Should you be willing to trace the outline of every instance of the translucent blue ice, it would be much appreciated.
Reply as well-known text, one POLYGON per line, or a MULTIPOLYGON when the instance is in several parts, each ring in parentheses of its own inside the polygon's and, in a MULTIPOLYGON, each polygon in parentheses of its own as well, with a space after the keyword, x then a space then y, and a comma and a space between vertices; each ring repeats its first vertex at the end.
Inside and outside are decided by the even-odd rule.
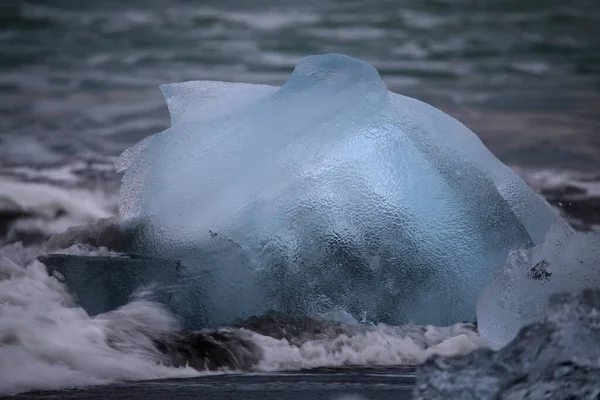
POLYGON ((496 269, 504 264, 509 250, 541 243, 548 228, 557 218, 547 203, 487 150, 478 137, 461 123, 437 109, 418 100, 389 92, 374 67, 343 55, 328 54, 302 59, 283 87, 204 81, 166 85, 162 87, 172 118, 172 128, 149 137, 124 152, 116 164, 123 174, 120 214, 135 235, 132 252, 181 260, 185 277, 175 302, 181 314, 204 325, 216 325, 271 309, 293 314, 320 314, 343 309, 359 320, 445 324, 474 319, 477 294, 488 282, 496 269))
POLYGON ((479 332, 492 348, 500 348, 512 340, 523 326, 532 323, 546 314, 548 302, 552 294, 564 292, 578 292, 588 288, 600 288, 600 232, 583 233, 575 231, 559 223, 549 229, 545 242, 531 249, 521 249, 511 252, 505 267, 496 274, 491 282, 480 295, 477 306, 477 316, 479 332))

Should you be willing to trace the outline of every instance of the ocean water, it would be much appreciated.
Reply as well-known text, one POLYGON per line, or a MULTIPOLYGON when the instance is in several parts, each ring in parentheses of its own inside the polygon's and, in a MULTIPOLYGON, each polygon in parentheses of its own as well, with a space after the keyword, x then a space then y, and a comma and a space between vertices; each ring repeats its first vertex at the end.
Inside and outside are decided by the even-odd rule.
MULTIPOLYGON (((377 68, 390 90, 422 99, 459 119, 479 134, 485 144, 561 210, 578 229, 596 229, 600 221, 600 3, 594 0, 524 2, 513 0, 404 0, 242 1, 132 0, 84 2, 74 0, 0 1, 0 252, 0 396, 19 393, 40 398, 283 398, 409 398, 413 367, 434 352, 459 355, 483 344, 472 328, 461 324, 451 327, 378 327, 365 332, 350 330, 328 337, 306 335, 288 340, 250 331, 251 340, 263 353, 262 361, 241 373, 199 372, 192 368, 167 366, 149 341, 178 329, 176 317, 143 297, 112 313, 91 317, 80 308, 64 286, 47 276, 44 265, 33 259, 49 251, 111 255, 111 250, 89 246, 82 236, 64 237, 67 228, 113 217, 117 212, 119 182, 112 165, 117 154, 143 137, 166 128, 170 121, 157 85, 170 82, 205 79, 274 84, 282 84, 298 60, 309 54, 337 52, 363 59, 377 68), (88 389, 57 392, 53 390, 84 386, 88 389)), ((96 224, 87 235, 103 235, 111 225, 96 224)))
POLYGON ((166 398, 177 400, 204 398, 217 400, 244 399, 253 400, 264 399, 267 394, 269 398, 294 400, 317 399, 339 400, 394 399, 410 399, 414 379, 413 370, 406 368, 399 368, 381 371, 358 368, 349 369, 319 370, 301 373, 233 374, 184 379, 159 380, 137 383, 125 383, 82 390, 75 389, 58 392, 42 392, 11 397, 15 399, 50 399, 54 398, 67 399, 130 399, 161 400, 166 398))

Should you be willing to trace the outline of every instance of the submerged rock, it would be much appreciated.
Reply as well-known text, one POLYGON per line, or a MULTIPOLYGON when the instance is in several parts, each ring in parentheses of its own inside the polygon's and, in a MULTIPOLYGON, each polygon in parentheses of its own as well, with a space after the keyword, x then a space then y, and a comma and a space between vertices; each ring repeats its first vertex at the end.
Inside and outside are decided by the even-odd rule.
POLYGON ((555 294, 550 299, 549 310, 546 317, 521 329, 516 338, 505 347, 496 352, 489 349, 479 349, 465 356, 453 357, 433 356, 417 369, 416 399, 471 399, 475 400, 498 399, 600 399, 600 289, 588 289, 575 294, 555 294))
POLYGON ((296 344, 300 344, 308 340, 321 339, 330 340, 343 335, 350 337, 357 333, 363 333, 369 328, 365 325, 349 324, 337 321, 310 317, 299 317, 289 316, 277 312, 271 311, 259 316, 253 316, 237 322, 233 324, 235 328, 245 329, 280 340, 286 340, 291 343, 296 344))
POLYGON ((238 329, 225 329, 211 330, 207 329, 194 332, 186 332, 159 339, 154 342, 156 349, 165 356, 164 362, 168 365, 179 367, 187 365, 200 371, 222 370, 222 369, 242 371, 248 371, 262 359, 264 353, 260 347, 251 341, 249 333, 238 329))

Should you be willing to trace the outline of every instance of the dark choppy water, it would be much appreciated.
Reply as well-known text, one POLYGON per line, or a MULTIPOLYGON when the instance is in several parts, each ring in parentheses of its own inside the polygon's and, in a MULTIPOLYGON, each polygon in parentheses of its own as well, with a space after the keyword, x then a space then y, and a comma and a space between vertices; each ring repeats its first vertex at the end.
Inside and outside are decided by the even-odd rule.
POLYGON ((200 378, 161 380, 147 382, 123 384, 80 390, 71 390, 59 392, 39 392, 13 397, 15 399, 37 399, 42 400, 59 399, 102 399, 161 400, 165 399, 182 400, 197 398, 216 400, 264 400, 266 395, 273 399, 304 400, 308 399, 339 400, 392 400, 410 399, 414 382, 414 371, 410 368, 398 368, 382 371, 357 368, 352 370, 314 371, 302 373, 256 374, 236 374, 205 376, 200 378))
MULTIPOLYGON (((600 4, 597 0, 546 1, 490 0, 322 0, 258 1, 110 0, 99 2, 72 0, 0 1, 0 244, 23 240, 33 242, 77 224, 116 214, 117 182, 111 168, 113 157, 145 136, 168 127, 168 115, 157 86, 163 83, 199 79, 211 79, 276 84, 283 83, 298 60, 309 54, 329 52, 343 53, 366 60, 379 70, 390 90, 423 99, 467 123, 504 162, 514 166, 537 188, 563 187, 555 197, 551 189, 546 196, 561 205, 567 183, 579 189, 568 192, 586 200, 572 203, 570 211, 589 224, 600 224, 600 159, 600 4)), ((386 371, 332 370, 302 374, 212 375, 181 380, 121 384, 78 391, 36 393, 25 398, 212 398, 216 399, 313 398, 334 399, 347 394, 380 399, 409 397, 412 372, 398 368, 386 371)), ((110 349, 93 348, 85 335, 97 322, 57 310, 53 328, 30 326, 27 317, 14 323, 41 340, 36 345, 43 359, 69 360, 77 371, 76 378, 43 364, 30 371, 31 377, 14 379, 23 388, 61 387, 57 382, 101 383, 170 375, 163 370, 136 373, 137 364, 106 356, 110 349), (56 347, 72 340, 59 357, 56 347)), ((308 365, 343 365, 355 358, 367 365, 394 351, 387 335, 381 341, 348 346, 359 354, 317 362, 308 357, 308 365)), ((35 303, 22 306, 40 320, 35 303)), ((13 370, 0 361, 0 370, 13 370)))
POLYGON ((167 128, 168 116, 157 87, 160 83, 198 79, 210 79, 281 84, 299 59, 312 53, 339 52, 361 58, 378 68, 391 90, 421 98, 465 121, 503 161, 514 164, 600 170, 600 4, 595 0, 559 1, 473 0, 360 0, 286 1, 264 0, 252 2, 233 1, 137 0, 82 2, 75 0, 2 1, 0 22, 0 162, 24 162, 57 161, 64 157, 86 153, 113 156, 145 135, 167 128))

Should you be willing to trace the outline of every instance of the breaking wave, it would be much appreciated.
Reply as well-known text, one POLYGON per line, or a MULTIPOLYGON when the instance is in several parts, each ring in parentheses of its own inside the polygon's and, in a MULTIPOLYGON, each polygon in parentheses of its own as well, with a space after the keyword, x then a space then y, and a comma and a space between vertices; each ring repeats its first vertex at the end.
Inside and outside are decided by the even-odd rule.
MULTIPOLYGON (((361 324, 338 315, 315 318, 296 318, 274 313, 253 317, 230 326, 193 332, 181 331, 180 320, 160 303, 153 300, 152 288, 140 288, 125 306, 92 317, 83 309, 58 276, 51 276, 38 257, 50 253, 85 255, 120 256, 115 238, 117 197, 112 172, 104 163, 79 163, 59 168, 40 170, 4 170, 0 179, 0 219, 2 247, 0 253, 0 394, 13 394, 36 390, 48 390, 131 381, 242 371, 266 372, 348 367, 382 367, 419 364, 432 354, 464 354, 484 345, 473 324, 461 323, 445 327, 409 325, 399 326, 361 324), (102 175, 101 184, 91 185, 89 177, 95 173, 102 175)), ((555 204, 569 204, 582 215, 573 217, 582 227, 592 229, 598 215, 597 198, 598 180, 588 177, 520 170, 521 175, 555 204)))

